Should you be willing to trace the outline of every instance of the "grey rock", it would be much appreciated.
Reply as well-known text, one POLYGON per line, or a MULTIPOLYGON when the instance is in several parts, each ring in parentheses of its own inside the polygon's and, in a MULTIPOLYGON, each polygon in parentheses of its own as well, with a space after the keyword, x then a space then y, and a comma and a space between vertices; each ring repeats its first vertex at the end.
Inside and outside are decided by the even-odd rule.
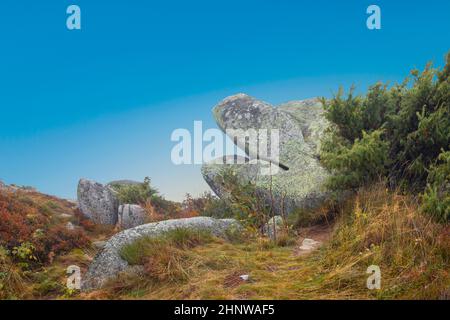
POLYGON ((221 129, 225 130, 230 128, 237 129, 280 129, 279 156, 279 163, 288 167, 288 170, 273 170, 272 176, 261 174, 261 168, 268 168, 272 165, 257 153, 251 146, 247 146, 246 151, 250 161, 244 164, 231 164, 223 165, 223 158, 202 166, 202 173, 205 180, 216 194, 222 198, 227 197, 226 191, 223 187, 223 174, 225 170, 231 170, 245 182, 252 181, 268 203, 273 195, 274 201, 274 208, 277 214, 288 214, 296 208, 314 208, 320 205, 326 199, 328 195, 323 186, 329 174, 319 161, 320 140, 329 124, 323 116, 323 108, 319 100, 315 99, 290 102, 277 108, 243 94, 239 94, 225 99, 213 109, 215 119, 221 129), (259 157, 258 162, 253 161, 259 157))
POLYGON ((94 259, 88 270, 87 274, 83 277, 82 290, 87 291, 102 287, 108 280, 129 269, 129 265, 120 255, 120 251, 125 245, 130 244, 143 237, 156 237, 161 235, 168 231, 179 228, 187 228, 197 230, 209 230, 214 236, 226 237, 228 230, 236 228, 240 229, 239 223, 233 219, 216 219, 208 217, 193 217, 195 218, 175 219, 141 225, 130 229, 125 230, 115 235, 108 240, 104 248, 94 259))
MULTIPOLYGON (((273 107, 267 103, 258 100, 244 94, 238 94, 227 98, 214 107, 213 112, 216 121, 219 127, 225 132, 231 129, 251 130, 268 129, 268 137, 274 128, 279 130, 279 138, 280 150, 286 149, 288 144, 295 143, 302 148, 307 148, 303 136, 300 124, 293 117, 277 108, 273 107)), ((248 153, 251 159, 260 156, 267 156, 258 151, 258 144, 252 144, 246 145, 242 139, 237 139, 237 145, 248 153)), ((289 167, 291 160, 286 153, 280 153, 280 162, 289 167)), ((269 138, 267 160, 272 158, 270 140, 269 138)))
POLYGON ((141 206, 133 204, 124 204, 119 206, 118 211, 118 227, 122 229, 127 229, 135 227, 144 224, 147 216, 146 212, 141 206))
POLYGON ((300 250, 305 251, 311 251, 319 247, 322 243, 318 241, 312 240, 314 239, 305 238, 302 243, 302 244, 299 248, 300 250))
POLYGON ((325 130, 328 128, 329 124, 324 115, 325 110, 324 110, 321 102, 317 98, 308 99, 299 101, 293 101, 280 105, 278 109, 291 115, 298 123, 300 125, 305 142, 312 151, 313 156, 318 156, 320 152, 320 143, 325 130))
POLYGON ((115 193, 111 188, 94 181, 84 179, 80 179, 78 186, 77 196, 78 194, 78 204, 81 211, 84 215, 93 220, 96 224, 114 225, 117 223, 118 217, 118 210, 119 202, 115 193))

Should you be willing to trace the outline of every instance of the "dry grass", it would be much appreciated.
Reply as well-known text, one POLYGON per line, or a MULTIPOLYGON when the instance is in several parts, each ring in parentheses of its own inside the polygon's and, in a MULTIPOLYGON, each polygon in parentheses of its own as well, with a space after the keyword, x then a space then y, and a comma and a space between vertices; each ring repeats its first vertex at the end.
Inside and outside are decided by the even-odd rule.
MULTIPOLYGON (((136 265, 143 264, 142 272, 122 274, 105 289, 74 297, 85 299, 449 299, 450 292, 449 262, 450 250, 449 224, 437 224, 428 217, 421 214, 416 201, 413 197, 386 190, 381 184, 360 192, 346 202, 340 210, 333 227, 302 229, 295 244, 289 237, 275 244, 264 238, 246 237, 242 240, 230 242, 220 239, 180 231, 156 241, 145 240, 129 248, 128 259, 136 265), (373 264, 380 266, 382 275, 381 290, 370 290, 366 289, 367 267, 373 264), (299 255, 298 248, 304 236, 325 242, 325 246, 311 253, 299 255), (250 281, 244 281, 238 277, 243 274, 250 274, 250 281)), ((8 258, 4 257, 0 264, 0 297, 5 298, 27 298, 50 299, 69 298, 64 286, 66 278, 65 269, 72 264, 79 265, 85 271, 95 253, 94 249, 76 249, 63 256, 56 256, 52 263, 32 272, 23 272, 8 258)), ((50 206, 49 210, 58 216, 61 210, 69 212, 69 205, 64 203, 52 204, 47 203, 48 199, 39 195, 32 195, 50 206)), ((92 239, 103 239, 108 235, 94 230, 88 233, 92 239)), ((66 223, 65 219, 57 223, 66 223)))
POLYGON ((52 299, 63 298, 67 296, 66 282, 67 278, 66 270, 69 265, 79 265, 84 272, 98 249, 89 246, 87 240, 102 240, 111 236, 113 231, 111 227, 94 226, 88 227, 87 221, 76 208, 75 204, 69 201, 50 196, 33 191, 18 190, 14 192, 0 191, 3 210, 8 209, 9 214, 3 216, 3 223, 0 227, 2 238, 0 242, 0 299, 52 299), (42 248, 35 245, 35 249, 51 250, 46 259, 23 261, 12 253, 13 249, 5 243, 8 238, 17 239, 18 244, 28 241, 39 244, 38 239, 48 240, 42 248), (68 231, 65 225, 69 222, 78 227, 76 231, 68 231), (22 237, 10 226, 14 222, 19 231, 23 229, 28 232, 22 232, 22 237), (86 239, 86 245, 80 248, 80 236, 86 239), (20 220, 21 214, 27 218, 20 220), (47 248, 49 242, 53 247, 47 248), (23 226, 17 223, 24 221, 23 226), (68 239, 67 235, 75 235, 68 239))
POLYGON ((148 275, 127 275, 114 282, 114 290, 108 289, 95 293, 103 298, 140 299, 436 299, 449 298, 449 225, 439 225, 420 214, 417 203, 411 197, 387 191, 383 186, 379 185, 366 190, 362 190, 353 198, 348 200, 341 213, 329 242, 320 249, 308 255, 296 255, 296 246, 279 247, 267 244, 267 240, 251 239, 239 244, 233 244, 217 239, 206 244, 182 250, 190 268, 187 277, 163 281, 149 281, 148 275), (367 267, 373 264, 380 266, 382 275, 382 290, 370 290, 366 289, 367 267), (238 274, 250 274, 250 281, 237 280, 238 274))

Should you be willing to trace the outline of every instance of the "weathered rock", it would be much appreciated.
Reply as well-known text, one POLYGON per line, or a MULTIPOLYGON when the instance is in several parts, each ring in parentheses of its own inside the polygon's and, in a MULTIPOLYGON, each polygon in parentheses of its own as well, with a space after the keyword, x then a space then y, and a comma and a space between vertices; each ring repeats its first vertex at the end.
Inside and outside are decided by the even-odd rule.
POLYGON ((322 243, 318 241, 312 240, 314 239, 305 238, 302 243, 302 244, 299 248, 300 250, 305 251, 311 251, 319 247, 322 243))
POLYGON ((246 151, 251 160, 261 158, 257 163, 233 164, 223 165, 223 159, 202 166, 202 173, 206 181, 219 197, 225 197, 222 178, 224 170, 231 170, 244 181, 253 181, 268 203, 273 194, 275 211, 279 214, 287 214, 295 208, 314 208, 321 204, 326 198, 328 194, 323 190, 323 185, 329 174, 319 161, 320 140, 328 124, 323 115, 324 110, 320 102, 316 99, 291 102, 276 108, 243 94, 238 95, 227 98, 212 110, 216 121, 222 130, 231 129, 279 129, 280 133, 279 150, 279 163, 286 166, 289 170, 272 170, 272 176, 261 174, 261 168, 268 168, 270 164, 265 157, 260 155, 252 146, 239 146, 246 151))
POLYGON ((106 281, 115 277, 121 272, 126 271, 129 267, 128 263, 120 257, 120 251, 125 245, 130 244, 142 237, 156 237, 161 235, 168 231, 179 228, 187 228, 197 230, 209 230, 214 236, 226 237, 228 230, 241 227, 235 219, 216 219, 208 217, 196 217, 191 218, 168 220, 159 222, 146 224, 125 230, 115 235, 107 241, 104 248, 95 258, 89 268, 87 273, 83 278, 82 289, 86 291, 102 287, 106 281))
POLYGON ((119 206, 118 211, 118 227, 122 229, 127 229, 135 227, 144 224, 147 216, 146 212, 141 206, 133 204, 124 204, 119 206))
POLYGON ((82 179, 79 181, 77 194, 79 207, 83 214, 98 224, 115 225, 118 219, 118 209, 119 203, 114 191, 109 187, 90 180, 82 179))
POLYGON ((321 102, 316 98, 297 101, 293 101, 280 105, 278 109, 291 115, 298 123, 300 125, 305 142, 311 150, 314 156, 318 156, 320 152, 320 143, 323 136, 324 132, 329 125, 328 121, 324 118, 324 110, 321 102))
MULTIPOLYGON (((218 126, 225 132, 230 129, 255 130, 264 129, 268 130, 266 137, 270 136, 270 133, 275 129, 279 130, 279 146, 280 150, 288 148, 288 144, 294 143, 302 150, 309 147, 305 144, 300 124, 292 116, 264 102, 255 99, 245 94, 237 94, 237 95, 226 98, 213 109, 213 113, 218 126)), ((258 149, 258 144, 245 144, 244 139, 237 139, 236 143, 241 149, 245 150, 250 157, 255 159, 259 156, 266 160, 273 159, 270 139, 268 139, 268 151, 266 155, 262 154, 258 149)), ((279 157, 279 162, 289 167, 291 160, 286 152, 280 152, 279 157)), ((310 150, 303 150, 307 152, 310 150)))

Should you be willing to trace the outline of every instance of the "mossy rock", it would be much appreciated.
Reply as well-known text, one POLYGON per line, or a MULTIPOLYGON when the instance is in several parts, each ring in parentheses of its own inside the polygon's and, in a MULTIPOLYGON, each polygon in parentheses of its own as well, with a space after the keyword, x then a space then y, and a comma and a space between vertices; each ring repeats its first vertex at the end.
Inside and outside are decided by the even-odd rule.
MULTIPOLYGON (((232 170, 242 183, 253 182, 269 202, 271 188, 275 201, 275 208, 279 214, 288 213, 297 208, 314 208, 320 205, 329 196, 324 189, 324 184, 329 175, 328 171, 322 166, 319 160, 320 141, 325 130, 329 125, 323 115, 324 110, 321 103, 316 99, 289 102, 277 108, 243 94, 239 94, 225 99, 213 109, 215 119, 221 129, 226 132, 227 129, 268 129, 266 130, 278 129, 280 134, 279 149, 279 163, 289 169, 286 170, 281 169, 259 154, 251 146, 247 146, 248 160, 243 162, 241 157, 228 156, 204 165, 201 170, 205 180, 216 194, 222 198, 228 198, 221 179, 225 170, 232 170), (269 166, 274 174, 270 175, 261 174, 263 167, 267 173, 269 166), (236 159, 241 160, 241 164, 234 164, 236 159)), ((237 143, 239 147, 244 148, 237 143)))

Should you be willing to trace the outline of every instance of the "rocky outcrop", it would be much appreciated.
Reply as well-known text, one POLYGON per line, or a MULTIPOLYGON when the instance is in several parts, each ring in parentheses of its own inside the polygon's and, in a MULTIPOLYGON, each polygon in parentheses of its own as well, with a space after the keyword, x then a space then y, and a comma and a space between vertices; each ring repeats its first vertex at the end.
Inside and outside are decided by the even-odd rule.
POLYGON ((18 192, 16 191, 24 192, 28 192, 32 193, 33 192, 37 192, 37 189, 29 186, 20 186, 13 184, 8 185, 0 181, 0 191, 13 192, 18 192))
POLYGON ((194 218, 176 219, 147 224, 125 230, 115 235, 107 241, 103 249, 94 259, 88 270, 87 274, 83 278, 82 289, 86 291, 98 288, 104 285, 106 281, 116 276, 121 272, 126 270, 130 267, 126 261, 120 257, 120 251, 125 245, 130 244, 142 237, 156 237, 161 235, 170 230, 181 228, 187 228, 197 230, 209 230, 214 236, 226 237, 227 231, 233 228, 241 228, 235 219, 217 219, 206 217, 196 217, 194 218))
MULTIPOLYGON (((304 140, 300 125, 295 119, 288 114, 264 102, 255 99, 245 94, 239 94, 225 99, 213 109, 215 120, 220 128, 225 132, 231 129, 237 129, 248 130, 253 129, 257 130, 262 129, 267 129, 269 134, 274 129, 279 130, 279 138, 280 150, 288 149, 287 144, 295 143, 302 149, 304 149, 304 140)), ((268 142, 268 151, 266 156, 258 149, 258 144, 251 144, 246 145, 244 139, 237 139, 236 144, 248 154, 250 158, 256 159, 258 156, 265 160, 272 159, 270 139, 268 142)), ((289 167, 291 160, 286 152, 280 152, 280 162, 289 167)))
POLYGON ((147 216, 146 212, 141 206, 132 204, 124 204, 119 206, 118 211, 118 220, 117 224, 120 229, 127 229, 135 227, 144 224, 147 216))
POLYGON ((118 210, 119 202, 114 191, 109 186, 105 186, 97 182, 84 179, 79 180, 77 195, 78 197, 78 204, 81 211, 84 215, 92 220, 97 224, 114 225, 118 222, 118 210))
POLYGON ((229 129, 267 129, 269 133, 274 129, 279 129, 279 164, 289 170, 272 170, 276 174, 268 175, 261 175, 261 168, 267 168, 276 163, 270 156, 272 147, 269 142, 268 158, 261 154, 255 145, 243 145, 238 138, 237 143, 248 155, 251 160, 259 158, 258 162, 251 161, 243 164, 231 164, 223 165, 223 159, 219 159, 202 167, 202 173, 205 180, 216 194, 222 198, 227 197, 226 191, 223 187, 223 181, 222 177, 224 170, 231 170, 244 182, 252 181, 268 202, 273 194, 275 210, 279 214, 287 214, 295 208, 313 208, 321 204, 327 195, 323 188, 324 183, 329 174, 319 161, 320 140, 329 124, 323 116, 324 110, 319 100, 315 99, 290 102, 282 105, 277 108, 243 94, 239 94, 225 99, 213 109, 215 119, 220 128, 225 132, 229 129))

